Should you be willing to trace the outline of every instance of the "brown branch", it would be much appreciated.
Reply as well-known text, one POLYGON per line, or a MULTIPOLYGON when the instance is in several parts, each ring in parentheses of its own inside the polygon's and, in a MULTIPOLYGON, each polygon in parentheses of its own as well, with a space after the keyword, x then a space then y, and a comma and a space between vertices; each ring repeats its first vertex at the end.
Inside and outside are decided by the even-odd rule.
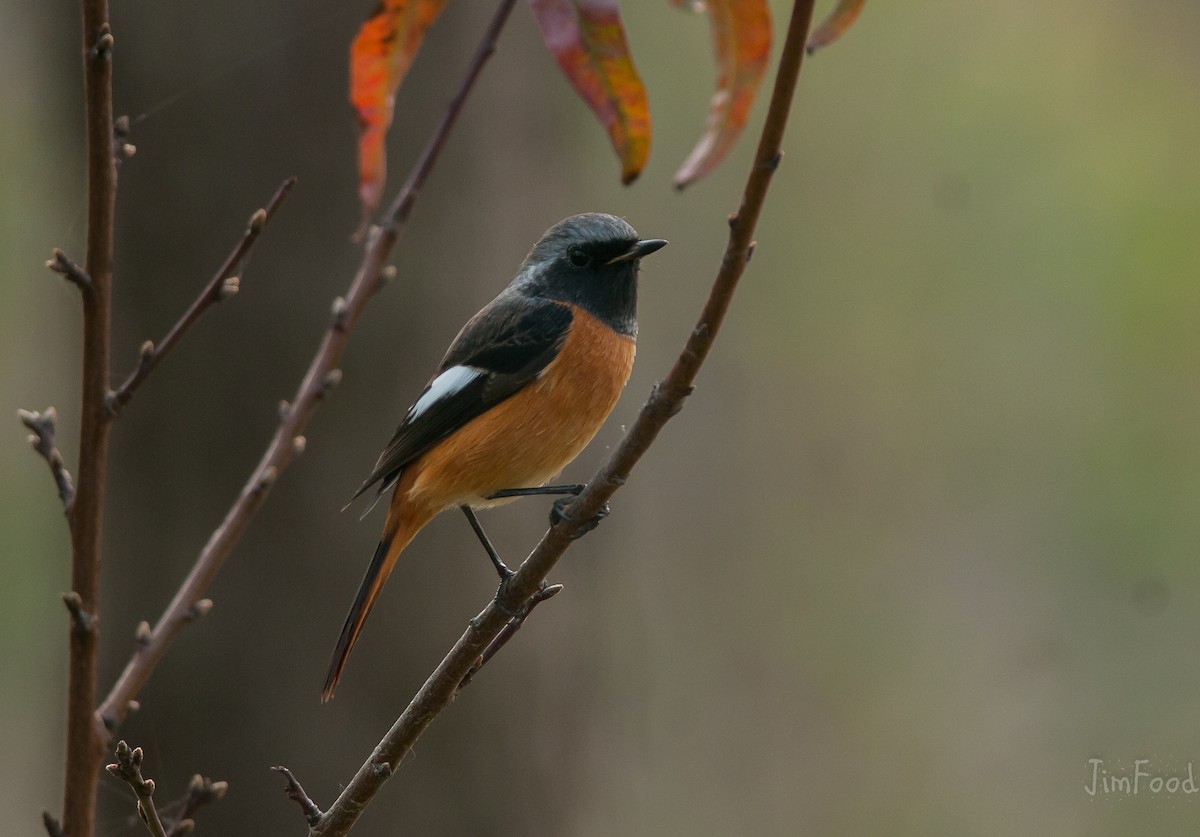
POLYGON ((89 613, 83 609, 82 600, 78 593, 72 591, 62 594, 62 599, 71 617, 74 631, 86 633, 94 631, 96 627, 96 620, 93 614, 89 613))
POLYGON ((285 766, 276 766, 271 769, 282 773, 288 782, 284 792, 289 798, 298 803, 307 822, 312 826, 319 822, 323 814, 320 809, 307 793, 291 771, 285 766))
POLYGON ((118 743, 115 753, 117 761, 106 766, 108 772, 129 785, 137 797, 137 813, 154 837, 167 837, 167 832, 161 820, 153 800, 155 785, 153 780, 143 778, 141 771, 143 752, 140 747, 131 749, 125 741, 121 739, 118 743))
MULTIPOLYGON (((71 589, 80 599, 80 609, 98 620, 102 520, 110 417, 104 401, 109 389, 113 244, 117 177, 113 155, 112 56, 114 41, 109 24, 107 0, 82 0, 82 17, 87 173, 87 220, 85 270, 90 282, 81 287, 83 322, 80 422, 76 491, 68 517, 71 540, 71 589)), ((104 758, 104 739, 92 720, 96 700, 99 632, 94 622, 91 631, 70 630, 69 644, 66 747, 62 828, 66 837, 90 837, 94 834, 98 775, 104 758)))
POLYGON ((18 410, 18 416, 21 421, 33 434, 27 438, 32 448, 47 461, 56 484, 65 512, 69 514, 74 499, 75 491, 71 476, 66 469, 62 455, 55 445, 56 412, 53 406, 41 412, 18 410))
POLYGON ((753 245, 752 236, 773 174, 781 158, 781 144, 802 61, 815 0, 795 0, 766 119, 738 213, 730 218, 730 235, 721 265, 699 320, 668 376, 654 389, 639 417, 616 451, 567 509, 568 516, 550 529, 508 583, 501 601, 492 601, 473 621, 448 653, 309 835, 346 835, 369 802, 433 720, 453 700, 464 679, 476 669, 477 660, 502 632, 508 620, 502 610, 516 611, 538 593, 545 578, 572 542, 626 479, 668 420, 680 411, 724 317, 753 245))
POLYGON ((243 236, 214 276, 158 345, 148 341, 142 346, 137 366, 121 386, 107 396, 108 406, 114 417, 126 405, 143 382, 193 324, 211 307, 239 290, 239 279, 234 274, 247 258, 265 226, 296 183, 296 177, 291 177, 284 181, 272 197, 265 208, 257 210, 251 217, 243 236))
POLYGON ((280 423, 264 454, 239 495, 201 551, 186 579, 154 626, 144 644, 138 646, 113 687, 96 711, 97 727, 110 732, 126 717, 129 705, 146 682, 182 628, 194 617, 194 608, 223 565, 279 475, 304 448, 302 432, 326 395, 342 380, 338 365, 351 333, 369 300, 395 273, 385 264, 397 239, 399 226, 406 220, 424 182, 431 171, 486 60, 494 50, 496 37, 516 0, 503 0, 458 90, 406 182, 387 211, 384 222, 370 234, 361 263, 347 293, 335 305, 331 323, 293 399, 280 405, 280 423))
POLYGON ((61 249, 55 248, 52 252, 52 258, 45 263, 47 268, 59 274, 82 290, 86 290, 90 288, 92 280, 85 269, 70 259, 61 249))
POLYGON ((43 825, 49 837, 64 837, 64 834, 61 823, 49 811, 43 811, 43 825))
POLYGON ((519 615, 510 619, 499 632, 495 638, 491 640, 464 677, 458 687, 459 691, 467 686, 478 672, 515 634, 522 626, 535 607, 542 602, 558 594, 564 587, 560 584, 547 585, 543 584, 534 595, 525 605, 519 615))
POLYGON ((166 837, 181 837, 192 832, 195 827, 194 818, 198 810, 205 805, 218 801, 223 798, 228 789, 228 783, 223 781, 214 782, 210 778, 195 774, 190 781, 187 792, 183 797, 163 806, 160 812, 166 827, 166 837))

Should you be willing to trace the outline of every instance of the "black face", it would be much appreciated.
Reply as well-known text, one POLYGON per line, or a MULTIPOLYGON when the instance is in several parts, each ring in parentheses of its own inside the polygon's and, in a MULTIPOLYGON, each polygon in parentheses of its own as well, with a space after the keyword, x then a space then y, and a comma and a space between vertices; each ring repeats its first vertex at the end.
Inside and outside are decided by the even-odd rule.
POLYGON ((534 247, 523 265, 514 287, 521 293, 576 304, 621 333, 636 336, 637 276, 641 252, 636 231, 621 219, 606 214, 586 214, 570 217, 551 228, 534 247))

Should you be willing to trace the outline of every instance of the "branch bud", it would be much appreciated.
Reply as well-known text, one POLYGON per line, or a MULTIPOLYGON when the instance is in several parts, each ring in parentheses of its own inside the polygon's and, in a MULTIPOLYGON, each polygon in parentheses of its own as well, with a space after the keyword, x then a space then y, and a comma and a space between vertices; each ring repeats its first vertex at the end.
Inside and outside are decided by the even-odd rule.
POLYGON ((238 293, 240 289, 240 278, 235 276, 224 279, 219 288, 217 294, 218 300, 223 300, 238 293))
POLYGON ((292 441, 292 447, 295 454, 300 455, 304 453, 306 449, 306 437, 302 435, 296 435, 292 441))
POLYGON ((145 648, 150 642, 153 636, 151 627, 147 621, 143 620, 137 626, 135 630, 135 641, 140 648, 145 648))
POLYGON ((322 390, 320 394, 323 397, 329 394, 341 382, 343 374, 341 370, 336 368, 329 371, 324 377, 322 385, 322 390))
POLYGON ((345 299, 340 296, 336 296, 331 306, 332 320, 332 328, 340 331, 345 329, 346 320, 348 309, 348 305, 345 299))
POLYGON ((268 466, 263 472, 257 483, 257 490, 264 491, 268 489, 273 485, 277 478, 278 473, 275 466, 268 466))
POLYGON ((256 235, 261 232, 267 220, 267 214, 265 210, 260 208, 251 216, 248 227, 249 231, 256 235))
POLYGON ((94 60, 100 58, 107 60, 111 58, 111 53, 115 43, 108 24, 106 22, 102 27, 101 34, 94 45, 88 52, 88 57, 94 60))

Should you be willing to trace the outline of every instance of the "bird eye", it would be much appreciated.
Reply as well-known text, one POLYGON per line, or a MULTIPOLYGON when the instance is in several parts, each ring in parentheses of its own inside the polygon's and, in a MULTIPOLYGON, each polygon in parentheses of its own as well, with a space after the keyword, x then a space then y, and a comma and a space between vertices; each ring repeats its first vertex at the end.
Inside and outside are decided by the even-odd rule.
POLYGON ((568 251, 568 256, 572 264, 577 267, 585 267, 591 262, 591 258, 581 247, 573 247, 568 251))

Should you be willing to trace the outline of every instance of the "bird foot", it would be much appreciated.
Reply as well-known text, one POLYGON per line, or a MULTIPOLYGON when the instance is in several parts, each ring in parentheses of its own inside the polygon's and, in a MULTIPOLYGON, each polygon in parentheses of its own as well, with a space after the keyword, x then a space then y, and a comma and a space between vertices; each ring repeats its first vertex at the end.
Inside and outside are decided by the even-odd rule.
MULTIPOLYGON (((569 537, 573 540, 577 539, 596 528, 603 519, 609 515, 611 510, 606 501, 600 511, 590 519, 582 523, 578 531, 569 537)), ((575 498, 571 497, 563 497, 553 503, 549 518, 552 526, 562 521, 573 521, 574 519, 566 514, 566 507, 575 498)))
POLYGON ((508 583, 515 573, 506 569, 508 574, 502 574, 494 599, 494 603, 499 611, 511 619, 522 620, 528 613, 530 609, 530 605, 528 602, 515 611, 509 609, 501 602, 507 590, 508 583))

